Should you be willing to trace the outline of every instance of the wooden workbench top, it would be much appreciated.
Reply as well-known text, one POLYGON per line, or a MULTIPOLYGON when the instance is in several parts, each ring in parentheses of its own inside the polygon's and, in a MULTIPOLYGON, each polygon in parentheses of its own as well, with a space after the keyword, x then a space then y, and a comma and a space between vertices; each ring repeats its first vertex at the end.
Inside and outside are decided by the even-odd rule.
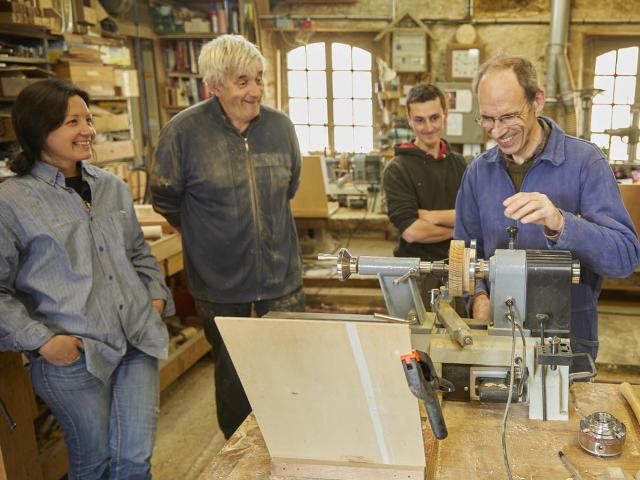
MULTIPOLYGON (((630 408, 619 392, 616 384, 578 383, 570 387, 570 418, 569 422, 553 421, 543 422, 528 419, 527 407, 523 405, 512 405, 507 425, 508 454, 514 479, 566 480, 570 475, 558 458, 558 451, 562 450, 570 461, 575 465, 584 480, 597 479, 610 467, 620 467, 632 474, 640 470, 640 428, 630 408), (578 443, 578 428, 581 417, 599 411, 605 411, 612 414, 627 426, 627 438, 622 456, 610 458, 598 458, 582 450, 578 443)), ((443 411, 449 432, 448 438, 439 442, 433 440, 428 425, 424 426, 428 479, 446 480, 506 478, 502 457, 500 430, 504 406, 469 403, 444 402, 443 411)), ((251 415, 201 474, 198 480, 246 480, 269 479, 270 458, 255 418, 251 415)), ((640 395, 640 386, 634 386, 635 391, 640 395)))

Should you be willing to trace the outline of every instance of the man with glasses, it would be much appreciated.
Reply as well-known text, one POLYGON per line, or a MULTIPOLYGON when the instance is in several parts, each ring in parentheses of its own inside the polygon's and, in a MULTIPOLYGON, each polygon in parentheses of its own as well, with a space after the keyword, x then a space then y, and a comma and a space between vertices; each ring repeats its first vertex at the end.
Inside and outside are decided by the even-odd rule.
MULTIPOLYGON (((465 173, 456 203, 455 239, 478 240, 478 257, 489 258, 497 248, 506 248, 508 241, 507 226, 518 226, 518 248, 531 249, 570 250, 581 263, 580 284, 572 286, 571 346, 574 351, 590 353, 595 361, 598 349, 596 304, 601 288, 603 276, 624 277, 633 272, 639 261, 640 247, 632 222, 624 206, 613 174, 601 151, 592 143, 569 136, 551 119, 540 116, 545 100, 544 92, 539 86, 535 69, 527 59, 516 57, 498 57, 482 65, 476 75, 473 87, 478 99, 479 109, 478 122, 497 145, 477 157, 465 173)), ((487 321, 489 314, 489 293, 486 282, 480 281, 471 302, 473 317, 487 321)), ((580 364, 571 370, 584 370, 580 364)))
MULTIPOLYGON (((448 257, 449 242, 453 235, 455 199, 466 165, 462 155, 453 152, 442 136, 447 114, 447 107, 444 93, 434 85, 420 84, 411 88, 406 99, 407 118, 416 139, 396 145, 394 158, 385 168, 383 180, 389 218, 400 233, 399 243, 393 253, 399 257, 418 257, 426 261, 441 260, 448 257)), ((440 279, 426 275, 420 279, 425 305, 429 308, 429 289, 440 287, 440 279)))

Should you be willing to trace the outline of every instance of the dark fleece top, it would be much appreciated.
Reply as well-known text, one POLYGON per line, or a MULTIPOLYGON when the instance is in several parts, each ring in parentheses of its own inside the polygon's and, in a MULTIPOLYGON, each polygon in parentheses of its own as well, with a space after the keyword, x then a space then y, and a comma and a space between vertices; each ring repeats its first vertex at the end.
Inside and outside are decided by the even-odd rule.
MULTIPOLYGON (((466 165, 463 156, 452 151, 446 141, 442 140, 442 146, 438 159, 425 153, 411 142, 406 142, 396 146, 394 159, 386 166, 383 176, 383 186, 386 197, 389 218, 401 234, 418 218, 418 209, 435 210, 454 209, 456 197, 466 165)), ((408 243, 400 236, 399 244, 394 251, 395 256, 404 257, 417 257, 429 261, 448 258, 449 240, 432 244, 416 243, 408 243)))

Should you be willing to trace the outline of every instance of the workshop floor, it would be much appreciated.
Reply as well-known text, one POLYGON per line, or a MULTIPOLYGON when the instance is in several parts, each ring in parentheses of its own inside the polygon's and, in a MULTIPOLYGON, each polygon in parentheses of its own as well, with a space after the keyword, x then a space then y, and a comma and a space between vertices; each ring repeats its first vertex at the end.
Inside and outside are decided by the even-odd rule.
MULTIPOLYGON (((152 461, 154 480, 194 480, 224 444, 224 438, 216 423, 213 383, 213 363, 207 355, 197 363, 162 394, 157 440, 152 461)), ((640 384, 640 327, 640 294, 607 293, 599 301, 600 351, 598 357, 598 382, 614 382, 627 381, 640 384)), ((393 255, 391 242, 366 239, 351 239, 349 248, 353 255, 393 255)))

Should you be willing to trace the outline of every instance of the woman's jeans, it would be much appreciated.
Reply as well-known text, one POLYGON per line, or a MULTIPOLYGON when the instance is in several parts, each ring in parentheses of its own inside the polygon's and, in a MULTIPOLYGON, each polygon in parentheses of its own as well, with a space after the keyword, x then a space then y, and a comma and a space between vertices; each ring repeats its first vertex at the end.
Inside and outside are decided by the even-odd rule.
POLYGON ((136 479, 151 479, 150 462, 155 437, 159 400, 158 360, 129 345, 128 350, 108 382, 104 384, 87 371, 84 353, 73 363, 63 366, 56 366, 39 357, 31 362, 30 371, 32 382, 37 395, 47 404, 62 427, 68 451, 69 465, 68 476, 69 480, 136 479))

